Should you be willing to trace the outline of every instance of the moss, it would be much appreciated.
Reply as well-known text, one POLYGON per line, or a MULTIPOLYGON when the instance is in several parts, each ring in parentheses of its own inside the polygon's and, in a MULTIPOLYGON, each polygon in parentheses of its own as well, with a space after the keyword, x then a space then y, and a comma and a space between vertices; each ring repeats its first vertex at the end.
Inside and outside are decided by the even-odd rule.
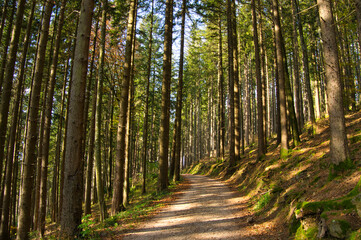
POLYGON ((281 159, 285 159, 288 158, 289 153, 290 152, 286 149, 281 148, 280 153, 280 157, 281 159))
POLYGON ((318 228, 316 227, 310 227, 307 231, 302 227, 304 226, 300 225, 295 235, 295 240, 316 240, 317 238, 318 228))
POLYGON ((341 174, 348 170, 355 169, 355 165, 351 159, 349 158, 348 157, 345 161, 341 162, 337 165, 335 164, 331 164, 330 168, 329 177, 328 176, 329 181, 333 180, 334 179, 341 174))
POLYGON ((358 230, 353 232, 352 232, 349 238, 347 239, 352 240, 356 240, 361 239, 361 229, 358 230))
POLYGON ((350 223, 344 220, 337 220, 339 223, 341 227, 342 231, 343 234, 346 235, 351 231, 351 227, 350 223))
POLYGON ((315 177, 311 183, 311 185, 317 183, 320 179, 322 177, 318 176, 316 177, 315 177))
POLYGON ((257 203, 255 204, 254 209, 257 211, 262 210, 265 206, 269 205, 268 204, 271 200, 271 196, 270 192, 268 192, 266 193, 260 197, 257 203))
POLYGON ((300 220, 296 219, 296 218, 294 215, 291 220, 291 222, 289 226, 289 230, 290 234, 295 234, 301 226, 301 224, 300 220))
POLYGON ((297 216, 301 214, 301 210, 304 215, 310 215, 324 212, 325 211, 338 210, 351 209, 355 209, 355 205, 352 202, 352 198, 347 198, 339 200, 334 200, 315 202, 302 202, 297 204, 295 212, 297 216))

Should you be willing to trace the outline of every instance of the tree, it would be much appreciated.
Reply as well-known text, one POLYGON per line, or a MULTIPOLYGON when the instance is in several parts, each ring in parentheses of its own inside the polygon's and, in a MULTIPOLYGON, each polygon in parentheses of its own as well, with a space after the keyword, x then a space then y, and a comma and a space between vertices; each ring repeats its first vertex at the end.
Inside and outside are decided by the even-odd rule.
POLYGON ((179 78, 177 96, 177 101, 175 125, 175 145, 174 147, 175 151, 174 158, 175 162, 174 173, 174 180, 179 182, 180 178, 180 173, 181 151, 181 142, 182 124, 181 113, 182 115, 183 91, 183 79, 184 57, 184 42, 185 28, 186 0, 182 0, 182 11, 181 34, 181 43, 180 50, 179 73, 179 78))
POLYGON ((148 142, 148 129, 149 107, 149 94, 150 86, 151 70, 152 58, 153 36, 154 14, 154 0, 152 0, 151 8, 152 8, 150 16, 150 21, 151 21, 149 38, 148 51, 147 81, 146 90, 146 96, 144 112, 144 116, 143 137, 143 162, 142 166, 143 170, 142 181, 142 193, 144 194, 146 191, 146 184, 147 168, 147 164, 148 142))
POLYGON ((258 124, 258 158, 259 158, 263 157, 266 151, 265 140, 264 142, 263 111, 263 105, 262 94, 263 96, 262 88, 261 67, 260 50, 258 38, 257 21, 256 8, 255 4, 255 0, 252 0, 252 4, 253 28, 253 38, 255 53, 255 60, 256 66, 255 64, 257 87, 257 102, 258 124))
POLYGON ((96 109, 92 109, 96 111, 95 139, 95 152, 96 174, 97 188, 99 209, 100 211, 100 220, 103 221, 107 216, 106 206, 104 196, 103 179, 102 175, 101 142, 101 137, 102 115, 102 102, 103 90, 104 68, 105 48, 107 16, 106 14, 107 8, 107 0, 103 0, 102 3, 103 7, 102 11, 102 15, 101 38, 98 69, 97 84, 96 109))
POLYGON ((82 146, 84 134, 83 129, 84 120, 83 115, 84 108, 85 90, 87 70, 89 47, 90 36, 94 4, 94 0, 83 0, 81 4, 81 8, 76 39, 72 77, 71 88, 69 99, 69 110, 66 139, 65 162, 63 197, 61 224, 61 232, 64 237, 70 239, 74 237, 80 229, 78 227, 81 222, 82 210, 83 184, 83 155, 82 146))
POLYGON ((37 132, 38 122, 40 95, 42 81, 44 69, 44 64, 49 32, 50 19, 54 2, 49 0, 45 4, 45 9, 37 55, 35 71, 31 91, 30 106, 28 118, 28 122, 25 147, 23 173, 23 182, 21 188, 20 203, 20 210, 18 220, 18 226, 17 239, 29 239, 29 235, 31 220, 31 199, 33 187, 34 175, 34 166, 36 162, 36 147, 38 136, 37 132))
POLYGON ((340 75, 339 60, 335 28, 332 9, 330 0, 317 0, 321 29, 323 45, 323 50, 325 74, 327 83, 327 88, 328 104, 331 136, 330 143, 330 155, 331 161, 334 166, 334 171, 342 170, 349 161, 349 155, 345 123, 343 106, 342 85, 340 75))
POLYGON ((286 157, 288 153, 288 144, 287 121, 287 116, 286 97, 285 82, 286 82, 284 61, 283 63, 284 56, 282 37, 282 33, 280 21, 278 2, 278 0, 272 0, 274 20, 274 25, 275 37, 277 66, 278 72, 279 91, 279 95, 280 103, 279 101, 280 114, 280 118, 281 138, 281 148, 280 157, 286 157))
POLYGON ((120 211, 124 207, 122 206, 123 196, 123 187, 122 187, 124 180, 124 169, 126 149, 126 130, 127 120, 128 106, 129 90, 131 74, 132 47, 133 39, 133 33, 132 29, 134 25, 135 19, 135 12, 137 1, 135 0, 131 0, 130 5, 128 20, 126 43, 126 47, 124 67, 124 74, 122 80, 122 87, 120 95, 120 106, 119 121, 117 133, 116 165, 115 170, 115 175, 114 188, 112 200, 111 214, 114 215, 120 211))
POLYGON ((170 101, 170 89, 172 69, 172 39, 173 17, 173 0, 166 0, 165 22, 164 43, 163 70, 162 92, 161 109, 161 117, 159 137, 159 175, 158 190, 161 191, 168 189, 168 157, 169 135, 170 101))

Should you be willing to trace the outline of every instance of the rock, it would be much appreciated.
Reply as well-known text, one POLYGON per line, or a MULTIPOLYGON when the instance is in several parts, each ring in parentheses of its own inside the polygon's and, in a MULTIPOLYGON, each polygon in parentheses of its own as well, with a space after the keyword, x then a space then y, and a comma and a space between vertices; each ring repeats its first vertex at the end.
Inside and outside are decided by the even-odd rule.
POLYGON ((356 207, 358 215, 361 217, 361 193, 359 194, 355 197, 352 199, 352 202, 356 207))
POLYGON ((254 218, 253 217, 249 217, 248 219, 247 217, 247 223, 250 224, 254 223, 254 218))
POLYGON ((324 218, 321 218, 321 219, 318 226, 318 233, 317 237, 320 238, 324 238, 326 234, 327 230, 327 226, 326 221, 324 218))
POLYGON ((350 225, 348 222, 342 220, 338 220, 334 219, 328 225, 329 234, 333 237, 340 239, 346 239, 348 235, 352 232, 350 225))

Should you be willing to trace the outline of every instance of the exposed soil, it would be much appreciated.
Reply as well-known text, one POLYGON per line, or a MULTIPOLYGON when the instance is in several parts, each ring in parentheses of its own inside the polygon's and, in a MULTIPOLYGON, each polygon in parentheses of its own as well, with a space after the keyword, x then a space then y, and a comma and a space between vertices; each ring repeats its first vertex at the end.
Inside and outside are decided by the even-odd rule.
POLYGON ((241 226, 247 221, 248 213, 246 209, 246 203, 243 198, 234 192, 222 182, 198 175, 185 175, 186 179, 190 180, 190 187, 186 189, 180 198, 163 210, 151 220, 143 224, 136 229, 131 230, 124 236, 123 240, 146 239, 170 239, 174 240, 181 239, 256 239, 248 234, 246 229, 241 226))

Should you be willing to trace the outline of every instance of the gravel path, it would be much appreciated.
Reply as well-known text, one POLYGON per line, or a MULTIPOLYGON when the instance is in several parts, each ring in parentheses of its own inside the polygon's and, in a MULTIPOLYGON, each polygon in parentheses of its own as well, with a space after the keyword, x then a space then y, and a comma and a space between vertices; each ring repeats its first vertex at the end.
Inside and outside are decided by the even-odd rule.
POLYGON ((198 239, 251 239, 244 236, 242 238, 242 233, 240 225, 240 216, 237 214, 239 206, 237 196, 225 185, 221 182, 204 176, 184 175, 190 182, 190 186, 179 199, 163 210, 148 222, 126 234, 123 239, 128 240, 172 239, 173 240, 185 239, 189 240, 198 239))

